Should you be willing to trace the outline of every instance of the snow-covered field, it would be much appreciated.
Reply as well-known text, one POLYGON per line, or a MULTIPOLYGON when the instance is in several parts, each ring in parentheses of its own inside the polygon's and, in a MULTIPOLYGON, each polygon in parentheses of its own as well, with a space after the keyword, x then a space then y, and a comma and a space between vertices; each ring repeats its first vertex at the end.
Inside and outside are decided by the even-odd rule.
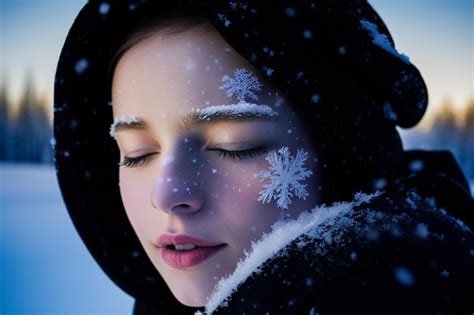
POLYGON ((110 281, 98 266, 88 252, 77 234, 63 204, 53 167, 22 164, 0 164, 0 315, 27 314, 132 314, 133 300, 110 281))

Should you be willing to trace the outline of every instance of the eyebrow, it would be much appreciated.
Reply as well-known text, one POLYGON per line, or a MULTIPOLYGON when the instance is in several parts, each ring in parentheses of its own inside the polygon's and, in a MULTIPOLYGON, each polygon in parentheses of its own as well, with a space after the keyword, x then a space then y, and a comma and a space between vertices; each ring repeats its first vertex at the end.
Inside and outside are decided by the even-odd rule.
MULTIPOLYGON (((268 106, 266 105, 261 105, 245 103, 240 103, 238 104, 209 106, 187 114, 181 117, 181 123, 184 128, 188 129, 194 126, 211 122, 222 121, 278 121, 278 113, 268 106)), ((110 135, 114 138, 116 132, 126 130, 140 130, 145 131, 149 129, 148 123, 144 119, 134 116, 119 116, 114 118, 114 122, 110 128, 110 135)))
POLYGON ((238 121, 263 120, 268 120, 273 121, 277 120, 278 113, 276 112, 270 107, 266 105, 261 105, 246 103, 237 103, 239 104, 209 106, 186 115, 182 117, 182 122, 184 127, 187 128, 204 123, 219 121, 231 121, 229 120, 238 121))
POLYGON ((116 138, 115 137, 116 132, 124 130, 147 130, 148 128, 147 123, 142 119, 135 116, 129 115, 126 115, 122 116, 118 116, 114 117, 114 121, 111 125, 110 127, 109 134, 112 138, 116 138))

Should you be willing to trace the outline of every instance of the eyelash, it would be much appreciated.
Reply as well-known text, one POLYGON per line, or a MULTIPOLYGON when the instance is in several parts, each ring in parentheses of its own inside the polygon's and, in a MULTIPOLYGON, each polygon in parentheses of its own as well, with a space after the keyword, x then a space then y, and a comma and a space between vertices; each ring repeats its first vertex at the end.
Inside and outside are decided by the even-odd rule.
MULTIPOLYGON (((236 151, 230 151, 222 149, 213 149, 210 151, 217 151, 217 155, 226 158, 230 158, 236 160, 240 160, 257 156, 266 153, 269 149, 263 146, 261 146, 256 148, 244 150, 236 151)), ((127 167, 132 168, 141 166, 146 163, 147 160, 157 153, 152 153, 133 158, 124 157, 123 161, 119 162, 118 165, 127 167)))
POLYGON ((211 151, 217 151, 217 155, 226 158, 226 156, 230 156, 228 157, 235 160, 242 160, 242 159, 254 157, 267 152, 268 150, 266 147, 262 146, 251 149, 236 151, 230 151, 222 149, 214 149, 211 151))
POLYGON ((119 162, 118 165, 121 166, 129 167, 130 168, 142 166, 149 158, 158 153, 150 153, 145 155, 133 158, 125 157, 124 157, 123 161, 119 162))

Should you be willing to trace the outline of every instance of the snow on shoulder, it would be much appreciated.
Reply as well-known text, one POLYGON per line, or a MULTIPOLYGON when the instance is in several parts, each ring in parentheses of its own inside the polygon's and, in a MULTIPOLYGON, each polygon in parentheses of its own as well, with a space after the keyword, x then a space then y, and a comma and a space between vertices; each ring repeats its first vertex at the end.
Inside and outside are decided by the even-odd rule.
MULTIPOLYGON (((263 234, 261 239, 256 242, 252 242, 250 252, 244 251, 245 257, 239 261, 235 270, 231 275, 221 278, 215 287, 205 306, 205 311, 207 315, 212 314, 217 308, 227 306, 227 302, 238 287, 248 278, 253 274, 258 274, 263 263, 273 257, 279 252, 290 244, 295 239, 304 234, 311 235, 311 231, 318 227, 336 219, 338 217, 344 216, 350 213, 353 207, 369 202, 372 198, 380 196, 382 192, 376 192, 370 195, 360 193, 356 194, 353 202, 341 202, 335 203, 331 206, 317 206, 311 210, 302 212, 296 219, 284 221, 277 221, 272 226, 272 231, 267 234, 263 234)), ((194 314, 199 315, 200 311, 194 314)))

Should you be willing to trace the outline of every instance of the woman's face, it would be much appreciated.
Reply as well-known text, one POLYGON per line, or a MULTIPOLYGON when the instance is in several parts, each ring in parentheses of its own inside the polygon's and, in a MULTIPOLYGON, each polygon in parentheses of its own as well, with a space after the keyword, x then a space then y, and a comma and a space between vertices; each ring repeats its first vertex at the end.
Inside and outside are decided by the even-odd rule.
POLYGON ((121 162, 125 158, 147 157, 134 165, 121 165, 120 170, 120 188, 122 200, 129 219, 148 256, 175 296, 181 303, 190 306, 203 306, 218 280, 234 271, 238 262, 250 248, 252 240, 258 240, 264 232, 270 232, 272 224, 279 219, 297 216, 299 212, 310 209, 319 202, 318 186, 317 156, 295 113, 272 86, 207 23, 170 36, 158 33, 135 44, 122 56, 115 70, 112 89, 113 114, 115 118, 133 116, 141 122, 116 124, 115 137, 121 152, 121 162), (278 150, 285 145, 295 155, 297 149, 303 149, 309 154, 304 166, 315 174, 303 181, 309 194, 306 200, 294 197, 287 210, 277 207, 275 200, 264 204, 257 199, 265 184, 255 173, 268 170, 267 151, 278 150), (223 76, 233 77, 235 69, 248 68, 263 83, 261 91, 257 93, 258 99, 251 102, 260 105, 266 105, 279 115, 272 118, 262 116, 249 119, 222 116, 216 119, 196 121, 189 118, 191 113, 210 106, 237 104, 238 98, 226 96, 226 90, 221 88, 223 76), (202 249, 194 249, 195 254, 180 256, 184 252, 160 247, 158 240, 164 233, 189 235, 223 246, 213 249, 213 255, 201 261, 202 249), (254 150, 239 155, 222 151, 254 150))

